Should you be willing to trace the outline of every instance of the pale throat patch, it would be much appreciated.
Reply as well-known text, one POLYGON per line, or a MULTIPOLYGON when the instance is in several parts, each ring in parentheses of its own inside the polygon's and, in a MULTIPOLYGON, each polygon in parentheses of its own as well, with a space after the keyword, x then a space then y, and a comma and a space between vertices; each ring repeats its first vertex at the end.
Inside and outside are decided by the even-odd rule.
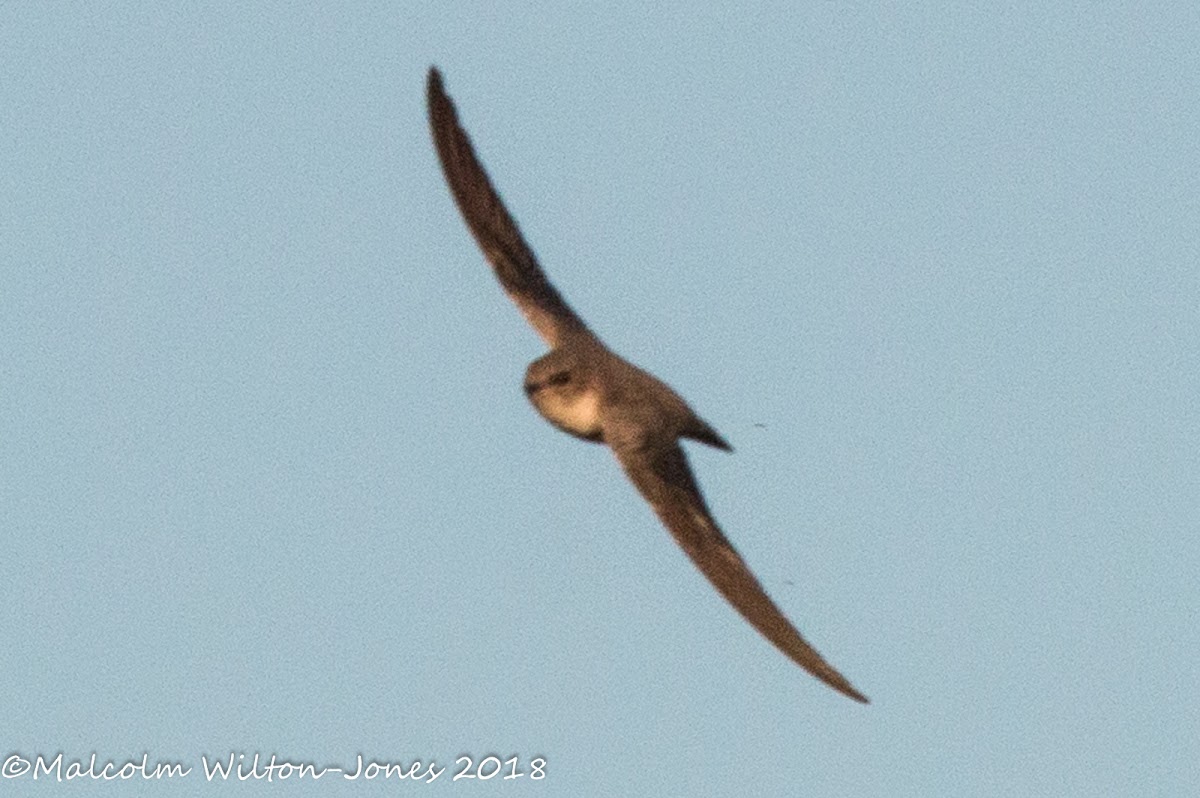
POLYGON ((547 418, 559 426, 584 437, 593 436, 599 433, 601 428, 599 409, 599 392, 595 390, 587 390, 569 398, 548 390, 543 397, 539 409, 547 418))

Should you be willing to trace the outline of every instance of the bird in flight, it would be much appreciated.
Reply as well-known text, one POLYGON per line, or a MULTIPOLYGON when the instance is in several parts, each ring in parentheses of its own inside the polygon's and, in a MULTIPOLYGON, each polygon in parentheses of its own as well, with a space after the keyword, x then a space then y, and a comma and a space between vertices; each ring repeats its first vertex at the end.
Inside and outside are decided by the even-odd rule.
POLYGON ((609 445, 625 473, 694 564, 749 623, 793 661, 837 691, 865 704, 869 700, 819 655, 776 606, 711 516, 678 439, 688 438, 731 452, 729 444, 667 385, 613 353, 594 335, 548 280, 478 160, 436 67, 428 73, 427 98, 432 136, 449 188, 470 230, 504 289, 551 351, 529 364, 524 380, 524 391, 538 412, 554 426, 581 439, 609 445))

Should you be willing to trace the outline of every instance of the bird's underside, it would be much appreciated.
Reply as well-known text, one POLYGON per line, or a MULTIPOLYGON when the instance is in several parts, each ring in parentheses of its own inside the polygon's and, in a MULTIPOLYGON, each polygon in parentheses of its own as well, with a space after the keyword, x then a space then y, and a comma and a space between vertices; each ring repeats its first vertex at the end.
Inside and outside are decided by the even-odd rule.
POLYGON ((746 620, 792 660, 836 690, 864 704, 869 700, 821 657, 778 609, 712 518, 678 441, 682 436, 728 450, 730 446, 668 386, 614 354, 599 341, 548 280, 491 183, 459 121, 436 68, 430 68, 427 95, 432 134, 445 177, 463 217, 505 291, 551 350, 528 367, 524 390, 540 413, 556 426, 579 437, 608 444, 630 480, 695 565, 746 620))

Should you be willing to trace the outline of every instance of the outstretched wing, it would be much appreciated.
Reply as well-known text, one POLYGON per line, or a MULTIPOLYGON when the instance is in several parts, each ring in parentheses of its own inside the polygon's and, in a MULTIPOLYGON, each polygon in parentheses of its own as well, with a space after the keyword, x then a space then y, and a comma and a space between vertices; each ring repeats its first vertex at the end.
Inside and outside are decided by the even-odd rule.
POLYGON ((744 561, 718 527, 708 511, 688 464, 685 453, 675 441, 649 437, 630 428, 605 437, 626 473, 688 556, 716 588, 752 626, 797 664, 836 690, 862 703, 870 702, 858 691, 806 641, 767 595, 744 561))
POLYGON ((459 124, 454 104, 445 92, 441 76, 436 68, 431 68, 428 76, 427 97, 432 135, 445 176, 455 200, 467 224, 505 290, 540 336, 552 347, 557 346, 568 330, 583 331, 587 328, 547 279, 512 218, 507 211, 475 154, 469 137, 459 124))

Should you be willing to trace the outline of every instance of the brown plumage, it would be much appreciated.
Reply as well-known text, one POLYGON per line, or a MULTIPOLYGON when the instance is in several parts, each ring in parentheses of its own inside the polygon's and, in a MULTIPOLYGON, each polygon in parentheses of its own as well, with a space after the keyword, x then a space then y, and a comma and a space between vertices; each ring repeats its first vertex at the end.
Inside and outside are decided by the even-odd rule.
POLYGON ((558 428, 583 439, 609 445, 626 474, 694 564, 747 621, 793 661, 835 689, 864 704, 869 700, 821 657, 779 610, 712 518, 678 440, 687 437, 727 451, 729 444, 693 411, 672 388, 613 353, 587 327, 548 280, 478 160, 436 68, 430 68, 427 89, 431 131, 446 180, 468 226, 506 292, 551 350, 528 366, 524 383, 525 392, 539 413, 558 428))

